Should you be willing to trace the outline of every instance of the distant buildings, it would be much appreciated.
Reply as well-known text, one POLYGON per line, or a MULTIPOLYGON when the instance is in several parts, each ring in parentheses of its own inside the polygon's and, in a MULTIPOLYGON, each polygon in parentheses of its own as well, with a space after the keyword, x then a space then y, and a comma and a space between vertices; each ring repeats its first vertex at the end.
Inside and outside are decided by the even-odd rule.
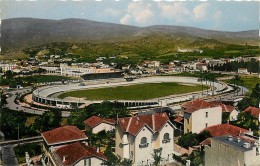
POLYGON ((209 103, 205 101, 199 99, 186 103, 181 106, 184 107, 184 133, 188 133, 190 132, 194 133, 198 133, 205 128, 214 125, 221 124, 222 122, 222 108, 219 106, 214 105, 216 104, 209 103))
POLYGON ((247 68, 238 68, 238 74, 248 74, 248 72, 247 68))
POLYGON ((211 140, 211 147, 207 146, 206 145, 205 152, 205 165, 208 166, 215 166, 219 165, 226 166, 259 166, 260 160, 259 149, 259 147, 257 151, 257 146, 253 143, 231 136, 221 136, 217 137, 213 137, 211 140))
POLYGON ((203 50, 197 49, 183 49, 179 47, 178 48, 178 52, 183 52, 181 53, 188 52, 196 52, 203 53, 203 50))
POLYGON ((123 159, 130 159, 133 161, 133 165, 151 165, 154 161, 153 154, 157 154, 157 155, 161 154, 162 159, 162 163, 168 163, 172 161, 172 155, 174 151, 174 127, 165 113, 161 114, 148 114, 130 117, 120 118, 118 119, 118 123, 116 126, 116 149, 115 153, 123 159))
POLYGON ((93 116, 84 121, 85 125, 85 129, 87 130, 91 130, 93 134, 94 132, 95 134, 103 130, 107 131, 111 131, 115 129, 116 120, 114 119, 104 119, 97 116, 93 116))

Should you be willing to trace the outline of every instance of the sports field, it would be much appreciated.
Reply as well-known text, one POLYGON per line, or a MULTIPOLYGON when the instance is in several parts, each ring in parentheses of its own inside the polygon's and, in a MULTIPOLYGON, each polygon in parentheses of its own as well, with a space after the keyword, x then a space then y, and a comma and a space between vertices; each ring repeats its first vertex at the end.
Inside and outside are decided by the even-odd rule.
MULTIPOLYGON (((110 87, 108 88, 93 89, 81 90, 64 93, 58 96, 60 98, 72 97, 85 98, 88 100, 142 100, 161 97, 167 96, 175 94, 181 94, 190 92, 199 91, 201 90, 201 85, 196 85, 192 86, 188 85, 182 85, 174 82, 171 82, 167 83, 153 83, 139 84, 127 86, 110 87)), ((205 85, 203 89, 206 89, 205 85)))

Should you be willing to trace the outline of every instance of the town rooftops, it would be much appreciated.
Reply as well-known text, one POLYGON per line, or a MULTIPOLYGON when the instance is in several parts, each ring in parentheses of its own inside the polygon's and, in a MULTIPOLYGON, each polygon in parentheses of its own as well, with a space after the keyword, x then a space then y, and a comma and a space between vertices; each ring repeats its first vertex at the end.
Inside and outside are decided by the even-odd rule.
POLYGON ((232 112, 235 108, 236 107, 224 104, 217 102, 212 102, 212 104, 215 104, 217 106, 221 106, 222 108, 222 112, 232 112))
POLYGON ((183 120, 184 118, 180 116, 178 116, 178 117, 174 119, 174 121, 179 123, 183 124, 183 120))
POLYGON ((260 110, 260 108, 257 108, 255 107, 250 106, 243 111, 244 112, 250 112, 251 115, 257 118, 259 118, 260 110))
POLYGON ((216 137, 210 138, 218 142, 220 142, 227 145, 235 148, 241 151, 249 151, 254 149, 252 148, 257 146, 256 145, 247 141, 243 140, 242 140, 239 138, 234 137, 230 136, 218 136, 220 137, 216 137))
POLYGON ((209 108, 216 107, 220 107, 216 105, 203 100, 197 99, 195 100, 193 100, 193 101, 182 104, 182 107, 187 108, 183 111, 187 112, 192 113, 200 109, 209 108))
POLYGON ((76 143, 69 144, 59 147, 55 149, 55 153, 56 153, 59 159, 57 159, 65 165, 74 165, 82 159, 86 158, 90 158, 95 157, 100 159, 106 161, 107 158, 101 152, 97 152, 97 148, 96 150, 95 148, 84 144, 85 143, 75 142, 76 143))
POLYGON ((108 124, 115 125, 116 121, 115 119, 104 119, 97 116, 93 116, 84 121, 85 124, 92 128, 93 128, 98 125, 102 123, 106 123, 108 124))
POLYGON ((120 118, 118 119, 118 123, 119 123, 123 132, 126 132, 131 134, 135 136, 140 130, 143 126, 147 125, 152 131, 157 132, 168 122, 173 126, 170 121, 166 113, 155 113, 153 114, 147 114, 134 116, 130 117, 120 118))
POLYGON ((52 130, 41 133, 45 141, 48 145, 51 145, 61 143, 74 141, 79 140, 86 140, 87 138, 87 136, 80 130, 75 126, 72 126, 68 125, 66 126, 60 127, 52 130))
POLYGON ((221 124, 215 125, 208 127, 201 131, 201 132, 206 131, 206 130, 210 132, 213 137, 227 135, 238 136, 246 132, 249 132, 249 130, 244 129, 227 123, 225 124, 221 124))

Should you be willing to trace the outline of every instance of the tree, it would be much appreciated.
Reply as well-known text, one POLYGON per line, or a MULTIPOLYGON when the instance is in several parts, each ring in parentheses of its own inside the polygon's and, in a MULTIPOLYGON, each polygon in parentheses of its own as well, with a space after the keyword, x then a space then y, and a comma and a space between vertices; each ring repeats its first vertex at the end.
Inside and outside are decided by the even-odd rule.
POLYGON ((34 130, 38 131, 40 133, 57 128, 61 126, 61 119, 62 121, 61 111, 55 110, 51 111, 47 111, 43 113, 44 114, 36 118, 35 123, 33 125, 34 130))
POLYGON ((152 155, 152 156, 154 160, 154 164, 155 166, 159 166, 160 164, 161 158, 162 160, 161 153, 156 153, 155 151, 152 155))
POLYGON ((252 92, 250 96, 251 97, 259 100, 260 98, 260 84, 258 83, 254 86, 256 87, 252 89, 252 92))
POLYGON ((82 129, 84 128, 84 124, 83 121, 91 117, 92 116, 99 116, 99 117, 107 119, 112 118, 116 118, 117 116, 122 117, 129 115, 129 110, 127 110, 125 106, 121 103, 115 102, 111 102, 105 101, 101 103, 96 103, 88 105, 88 106, 83 109, 76 110, 72 112, 68 119, 68 124, 77 126, 78 128, 82 129))
POLYGON ((178 141, 177 144, 187 149, 190 147, 198 145, 199 143, 208 138, 212 137, 212 136, 209 131, 204 131, 198 134, 194 133, 187 133, 181 136, 178 141))

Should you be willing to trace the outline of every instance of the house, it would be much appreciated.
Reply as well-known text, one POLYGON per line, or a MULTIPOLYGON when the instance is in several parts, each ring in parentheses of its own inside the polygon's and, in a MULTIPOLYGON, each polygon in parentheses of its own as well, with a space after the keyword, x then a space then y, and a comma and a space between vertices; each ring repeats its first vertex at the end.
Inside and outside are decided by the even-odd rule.
POLYGON ((155 113, 153 114, 146 114, 129 117, 121 118, 118 119, 116 127, 116 144, 115 151, 116 155, 122 158, 131 159, 134 165, 148 165, 154 162, 153 154, 160 155, 161 153, 162 161, 164 164, 168 163, 172 161, 172 155, 174 151, 174 131, 175 127, 170 121, 166 113, 155 113))
POLYGON ((244 110, 243 113, 247 113, 245 112, 251 113, 249 114, 255 118, 253 121, 256 123, 257 126, 259 123, 259 121, 258 121, 260 113, 260 108, 257 108, 255 107, 250 106, 244 110))
POLYGON ((217 107, 218 105, 222 107, 222 113, 229 113, 229 121, 233 121, 237 120, 239 112, 234 106, 227 105, 222 103, 216 102, 212 102, 213 105, 214 103, 217 107))
POLYGON ((103 130, 108 131, 114 130, 115 128, 116 120, 114 119, 104 119, 97 116, 93 116, 84 121, 85 125, 85 129, 88 130, 92 130, 92 132, 96 134, 97 133, 103 130))
POLYGON ((238 74, 248 74, 247 68, 238 68, 238 74))
POLYGON ((237 166, 241 165, 248 166, 259 166, 260 160, 259 147, 257 151, 257 146, 253 143, 231 136, 220 136, 218 137, 213 137, 211 140, 211 146, 206 146, 205 149, 205 165, 208 166, 214 166, 218 165, 227 166, 237 166))
POLYGON ((197 63, 196 65, 196 69, 202 71, 207 71, 208 70, 207 67, 207 63, 197 63))
MULTIPOLYGON (((234 137, 238 137, 244 140, 250 141, 251 142, 255 142, 255 140, 248 136, 252 136, 253 134, 253 132, 249 130, 242 128, 226 123, 227 124, 221 124, 208 127, 201 131, 201 132, 205 131, 209 131, 212 136, 212 137, 225 136, 230 135, 234 137)), ((201 142, 201 144, 205 146, 205 145, 209 145, 211 142, 210 143, 210 138, 207 138, 207 139, 201 142)))
POLYGON ((107 160, 103 153, 99 152, 99 149, 96 149, 84 143, 76 142, 75 143, 63 145, 63 146, 51 149, 51 157, 50 161, 53 166, 99 166, 107 160))
POLYGON ((86 143, 88 141, 88 137, 80 130, 75 126, 66 125, 68 126, 64 126, 57 128, 41 133, 41 134, 43 138, 43 150, 47 159, 47 163, 45 164, 49 164, 51 158, 52 158, 51 150, 61 146, 66 145, 72 143, 78 142, 82 142, 86 143))
POLYGON ((188 133, 190 132, 194 133, 198 133, 205 128, 209 126, 220 124, 222 123, 222 108, 221 106, 217 106, 214 104, 207 102, 203 100, 198 99, 190 102, 185 103, 181 106, 184 108, 184 133, 188 133))

